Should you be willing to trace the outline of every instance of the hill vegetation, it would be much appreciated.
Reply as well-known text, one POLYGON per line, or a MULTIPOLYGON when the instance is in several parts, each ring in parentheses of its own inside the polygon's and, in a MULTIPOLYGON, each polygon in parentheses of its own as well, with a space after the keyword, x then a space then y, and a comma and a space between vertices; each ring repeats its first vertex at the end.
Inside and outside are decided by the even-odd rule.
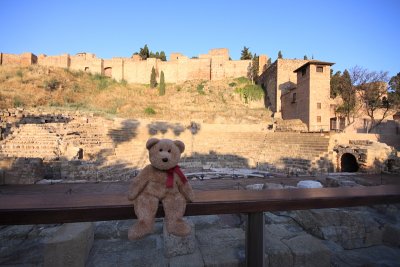
POLYGON ((21 107, 26 108, 40 108, 46 110, 73 111, 78 110, 84 113, 92 113, 104 116, 115 116, 129 118, 151 118, 163 120, 200 119, 210 122, 231 122, 238 123, 243 122, 256 123, 270 119, 270 112, 263 106, 263 93, 261 88, 254 85, 246 78, 229 79, 222 81, 190 81, 180 84, 165 84, 165 95, 160 95, 159 88, 152 88, 148 85, 130 84, 123 80, 119 81, 100 75, 58 68, 48 68, 41 66, 31 66, 26 68, 6 66, 0 66, 0 109, 21 107))

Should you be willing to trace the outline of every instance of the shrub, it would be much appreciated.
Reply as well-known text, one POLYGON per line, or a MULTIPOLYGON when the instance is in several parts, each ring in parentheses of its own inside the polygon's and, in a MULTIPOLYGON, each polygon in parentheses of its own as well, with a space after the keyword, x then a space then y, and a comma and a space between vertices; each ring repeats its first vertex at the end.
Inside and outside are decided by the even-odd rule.
POLYGON ((204 89, 204 82, 203 82, 197 85, 197 92, 202 95, 204 95, 205 94, 204 89))
POLYGON ((252 84, 248 84, 242 88, 238 88, 234 91, 237 93, 239 93, 242 98, 244 98, 246 104, 250 99, 250 101, 259 100, 264 96, 264 92, 262 88, 258 85, 252 84))
POLYGON ((16 74, 22 81, 23 75, 23 74, 22 70, 17 70, 16 74))
POLYGON ((235 87, 237 84, 234 82, 230 82, 232 83, 229 83, 230 88, 231 87, 235 87))
POLYGON ((164 73, 165 72, 161 71, 160 78, 159 91, 159 95, 161 96, 165 95, 165 82, 164 73))
POLYGON ((150 80, 150 88, 155 88, 157 85, 156 77, 156 73, 154 67, 152 67, 151 75, 150 80))
POLYGON ((128 83, 125 79, 121 79, 120 81, 120 85, 124 86, 125 88, 128 84, 128 83))
POLYGON ((51 91, 56 90, 60 85, 61 84, 57 79, 53 78, 44 82, 44 88, 51 91))
POLYGON ((144 111, 145 114, 148 115, 152 115, 156 114, 155 110, 151 107, 146 107, 144 111))
POLYGON ((91 79, 97 83, 97 89, 99 90, 103 90, 107 88, 112 85, 117 83, 115 79, 112 79, 108 77, 104 76, 103 76, 100 74, 97 73, 93 75, 90 75, 91 79))
POLYGON ((248 78, 244 77, 240 77, 235 79, 234 79, 237 83, 242 84, 244 84, 251 83, 251 82, 248 78))

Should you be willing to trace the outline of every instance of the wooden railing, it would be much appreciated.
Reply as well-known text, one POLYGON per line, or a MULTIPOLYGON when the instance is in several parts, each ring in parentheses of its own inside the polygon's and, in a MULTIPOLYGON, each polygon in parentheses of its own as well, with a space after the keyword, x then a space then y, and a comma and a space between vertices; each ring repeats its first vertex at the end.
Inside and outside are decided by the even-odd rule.
MULTIPOLYGON (((253 191, 243 190, 196 191, 195 201, 187 205, 186 216, 201 215, 246 213, 248 217, 246 236, 246 260, 248 266, 264 266, 264 219, 263 212, 270 211, 283 211, 307 209, 330 208, 395 203, 400 202, 400 185, 382 185, 382 186, 338 188, 302 189, 288 189, 253 191)), ((127 183, 100 183, 98 184, 68 184, 46 185, 6 186, 0 186, 0 225, 35 224, 61 223, 91 221, 131 219, 135 218, 131 202, 126 199, 127 183)), ((163 212, 161 204, 156 216, 163 217, 163 212)))

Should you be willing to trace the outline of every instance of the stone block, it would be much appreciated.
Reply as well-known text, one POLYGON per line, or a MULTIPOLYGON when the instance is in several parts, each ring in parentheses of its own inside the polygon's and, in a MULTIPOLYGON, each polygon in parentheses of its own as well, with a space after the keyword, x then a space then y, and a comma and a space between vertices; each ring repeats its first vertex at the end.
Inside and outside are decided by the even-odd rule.
POLYGON ((400 226, 399 224, 395 225, 391 224, 387 224, 384 226, 383 235, 383 243, 393 246, 395 246, 400 247, 400 226))
POLYGON ((44 266, 47 267, 57 266, 64 267, 84 266, 93 243, 94 235, 94 230, 93 223, 88 222, 86 223, 71 223, 65 224, 58 229, 51 238, 48 238, 44 243, 44 266))
POLYGON ((323 187, 321 183, 317 181, 309 180, 304 180, 299 182, 298 181, 297 187, 300 188, 321 188, 323 187))
POLYGON ((293 238, 286 240, 281 240, 290 250, 293 256, 293 266, 330 266, 331 253, 327 247, 319 240, 310 235, 300 235, 293 238))
POLYGON ((204 263, 203 258, 199 249, 200 248, 196 248, 194 252, 195 253, 190 254, 177 256, 169 259, 169 266, 172 267, 203 267, 204 263))
POLYGON ((165 224, 164 225, 163 229, 164 245, 164 253, 167 258, 175 257, 176 256, 190 254, 194 253, 196 247, 195 230, 194 224, 192 222, 188 222, 190 225, 192 229, 191 233, 187 236, 185 237, 181 237, 173 235, 167 232, 165 224))

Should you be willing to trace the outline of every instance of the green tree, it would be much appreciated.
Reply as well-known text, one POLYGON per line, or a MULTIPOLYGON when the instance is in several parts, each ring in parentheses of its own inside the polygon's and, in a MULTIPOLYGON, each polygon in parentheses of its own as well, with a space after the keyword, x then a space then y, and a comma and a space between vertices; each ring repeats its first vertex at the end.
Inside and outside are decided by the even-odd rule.
POLYGON ((157 85, 156 76, 156 72, 154 67, 152 67, 151 75, 150 80, 150 88, 155 88, 157 85))
POLYGON ((161 71, 160 76, 159 92, 160 97, 161 96, 165 95, 165 86, 166 88, 165 82, 164 73, 165 72, 161 71))
POLYGON ((367 132, 370 132, 382 123, 385 118, 389 116, 390 112, 396 107, 395 103, 391 102, 389 98, 388 84, 389 80, 387 73, 382 71, 378 72, 374 71, 370 71, 361 67, 357 66, 351 69, 351 78, 358 95, 359 101, 364 104, 362 107, 364 111, 370 118, 370 124, 368 125, 367 132), (376 113, 379 109, 380 113, 376 113))
POLYGON ((248 47, 244 46, 243 50, 241 51, 241 55, 240 60, 251 60, 252 58, 252 53, 250 52, 248 47))
POLYGON ((303 59, 305 60, 308 60, 307 54, 306 56, 305 54, 303 59))
POLYGON ((254 84, 258 77, 259 65, 259 55, 258 57, 255 53, 252 59, 251 68, 251 74, 249 78, 252 82, 254 84))
POLYGON ((139 55, 141 56, 142 60, 145 60, 150 57, 150 53, 147 45, 146 43, 145 46, 142 48, 140 48, 139 55))
POLYGON ((159 58, 163 61, 166 61, 166 56, 164 51, 161 51, 160 54, 159 58))
POLYGON ((278 59, 282 59, 283 57, 282 53, 280 50, 278 53, 278 59))
POLYGON ((334 97, 340 96, 341 90, 340 86, 341 82, 342 76, 340 71, 338 71, 333 75, 332 76, 333 71, 331 68, 331 72, 330 89, 330 97, 332 98, 336 98, 334 97))
POLYGON ((334 91, 342 97, 343 103, 337 107, 337 112, 346 118, 348 125, 354 122, 356 114, 356 93, 355 89, 352 84, 352 80, 351 79, 350 74, 346 69, 340 77, 340 72, 337 72, 334 76, 336 75, 337 80, 334 86, 338 87, 334 91))
POLYGON ((268 66, 269 66, 273 63, 272 62, 271 58, 268 58, 267 65, 268 66))
POLYGON ((400 107, 400 72, 396 74, 398 75, 392 77, 389 82, 389 89, 388 98, 391 103, 396 107, 399 109, 400 107))

